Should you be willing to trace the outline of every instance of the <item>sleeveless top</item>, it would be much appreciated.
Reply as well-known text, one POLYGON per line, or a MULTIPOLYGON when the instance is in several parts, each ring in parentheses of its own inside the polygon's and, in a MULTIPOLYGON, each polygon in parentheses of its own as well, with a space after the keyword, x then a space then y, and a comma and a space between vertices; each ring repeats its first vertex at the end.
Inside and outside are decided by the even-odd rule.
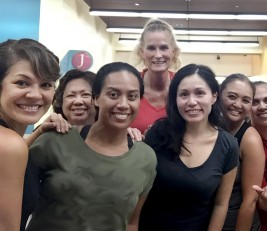
MULTIPOLYGON (((229 206, 228 210, 223 229, 223 231, 234 231, 235 229, 238 213, 240 206, 242 202, 242 196, 241 175, 241 164, 242 160, 239 156, 239 163, 237 171, 237 173, 232 192, 229 202, 229 206)), ((245 121, 235 135, 236 140, 237 139, 239 147, 240 147, 241 142, 244 135, 246 131, 251 125, 249 122, 245 121)), ((259 219, 258 214, 259 213, 255 212, 254 219, 252 224, 251 231, 258 231, 260 228, 260 223, 259 219)))

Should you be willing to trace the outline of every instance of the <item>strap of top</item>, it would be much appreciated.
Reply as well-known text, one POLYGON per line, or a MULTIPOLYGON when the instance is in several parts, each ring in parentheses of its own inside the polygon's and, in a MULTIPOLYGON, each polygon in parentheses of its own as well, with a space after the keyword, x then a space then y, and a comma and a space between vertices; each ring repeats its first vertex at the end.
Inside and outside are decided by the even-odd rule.
MULTIPOLYGON (((81 136, 83 140, 85 140, 89 131, 91 127, 91 125, 87 125, 83 127, 80 132, 80 136, 81 136)), ((130 136, 127 136, 128 144, 128 148, 130 149, 133 145, 133 141, 130 136)))
POLYGON ((239 145, 240 145, 242 138, 247 129, 251 126, 249 122, 245 121, 238 131, 235 135, 235 136, 237 139, 239 145))
POLYGON ((0 119, 0 125, 5 127, 8 128, 9 128, 9 127, 4 120, 0 119))

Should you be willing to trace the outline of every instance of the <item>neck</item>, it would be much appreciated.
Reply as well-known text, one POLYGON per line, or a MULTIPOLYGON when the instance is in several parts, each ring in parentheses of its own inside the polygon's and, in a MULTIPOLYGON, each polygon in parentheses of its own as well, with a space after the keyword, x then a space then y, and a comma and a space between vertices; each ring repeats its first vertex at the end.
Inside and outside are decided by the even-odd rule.
POLYGON ((168 71, 162 72, 154 72, 150 70, 148 70, 145 72, 144 79, 144 83, 145 87, 149 87, 153 89, 160 90, 164 90, 169 87, 170 83, 170 78, 169 73, 168 71))
POLYGON ((27 126, 25 125, 18 124, 3 118, 0 118, 1 119, 7 124, 9 128, 16 132, 21 136, 23 136, 25 133, 27 126))
POLYGON ((207 134, 207 132, 211 131, 215 130, 214 129, 207 120, 207 123, 195 124, 187 124, 186 127, 186 131, 185 133, 191 137, 196 137, 203 136, 203 134, 207 134))
POLYGON ((91 139, 106 145, 112 144, 114 146, 118 145, 119 147, 123 142, 127 142, 127 128, 125 129, 120 129, 116 131, 115 132, 114 128, 108 128, 102 124, 100 124, 97 120, 92 126, 89 132, 89 136, 88 134, 89 139, 91 139))

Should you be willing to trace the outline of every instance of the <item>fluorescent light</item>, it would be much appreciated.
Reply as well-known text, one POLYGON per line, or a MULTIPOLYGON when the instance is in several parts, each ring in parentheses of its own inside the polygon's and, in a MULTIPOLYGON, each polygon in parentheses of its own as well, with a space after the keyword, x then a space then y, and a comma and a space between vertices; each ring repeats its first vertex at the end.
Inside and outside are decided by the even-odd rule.
POLYGON ((153 17, 166 18, 190 19, 209 19, 230 20, 267 20, 267 15, 259 15, 253 14, 249 15, 239 14, 197 14, 173 12, 166 12, 138 11, 111 11, 95 10, 91 9, 90 14, 94 16, 100 16, 121 17, 144 17, 149 18, 153 17))
MULTIPOLYGON (((179 30, 175 29, 174 32, 174 34, 179 35, 217 35, 226 36, 230 35, 235 36, 233 35, 240 36, 267 36, 267 31, 236 31, 210 30, 179 30)), ((118 33, 129 33, 138 34, 142 33, 143 29, 139 28, 129 28, 111 27, 107 27, 107 31, 109 32, 118 33)))
MULTIPOLYGON (((178 46, 187 46, 191 45, 198 46, 205 46, 208 44, 214 46, 218 46, 218 45, 222 46, 241 47, 255 47, 259 46, 259 42, 257 41, 225 41, 207 40, 179 40, 176 42, 180 45, 178 46)), ((139 41, 135 38, 119 38, 119 43, 124 44, 135 44, 139 41)))

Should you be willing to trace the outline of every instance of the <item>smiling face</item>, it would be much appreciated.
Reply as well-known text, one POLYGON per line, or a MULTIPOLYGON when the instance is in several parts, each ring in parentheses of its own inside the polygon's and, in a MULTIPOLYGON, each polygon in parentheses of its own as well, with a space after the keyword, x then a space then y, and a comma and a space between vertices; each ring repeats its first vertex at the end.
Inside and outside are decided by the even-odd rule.
POLYGON ((75 125, 82 125, 91 124, 95 114, 95 112, 94 108, 92 104, 92 87, 88 82, 81 78, 79 79, 74 79, 68 82, 65 89, 63 96, 63 100, 62 109, 65 116, 70 124, 75 125))
POLYGON ((100 95, 94 100, 96 105, 99 109, 99 116, 98 121, 110 127, 117 128, 122 128, 127 129, 136 116, 139 107, 140 101, 140 83, 135 75, 127 71, 121 71, 108 74, 105 79, 100 95))
POLYGON ((266 127, 267 125, 267 84, 261 84, 256 86, 255 96, 253 100, 251 118, 254 126, 261 128, 266 127))
POLYGON ((222 111, 225 118, 228 122, 242 122, 250 113, 251 108, 252 104, 253 95, 253 91, 251 87, 248 82, 244 81, 236 80, 233 81, 228 83, 223 91, 222 91, 221 95, 221 99, 222 111))
POLYGON ((208 123, 208 117, 211 111, 212 106, 216 100, 217 96, 216 94, 212 94, 211 90, 205 81, 197 74, 193 74, 193 75, 185 77, 180 83, 177 90, 177 96, 176 101, 179 112, 186 122, 187 123, 208 123))
POLYGON ((171 38, 169 32, 165 31, 157 31, 153 32, 147 32, 144 37, 144 44, 140 52, 141 52, 141 56, 144 62, 146 67, 151 71, 156 72, 164 72, 168 70, 170 68, 171 62, 174 56, 174 49, 171 38))
POLYGON ((4 78, 1 85, 0 98, 0 112, 1 116, 9 125, 13 127, 20 126, 25 126, 36 123, 47 111, 51 105, 54 93, 54 81, 46 82, 35 75, 33 71, 31 66, 28 61, 19 61, 11 67, 8 73, 4 78))

